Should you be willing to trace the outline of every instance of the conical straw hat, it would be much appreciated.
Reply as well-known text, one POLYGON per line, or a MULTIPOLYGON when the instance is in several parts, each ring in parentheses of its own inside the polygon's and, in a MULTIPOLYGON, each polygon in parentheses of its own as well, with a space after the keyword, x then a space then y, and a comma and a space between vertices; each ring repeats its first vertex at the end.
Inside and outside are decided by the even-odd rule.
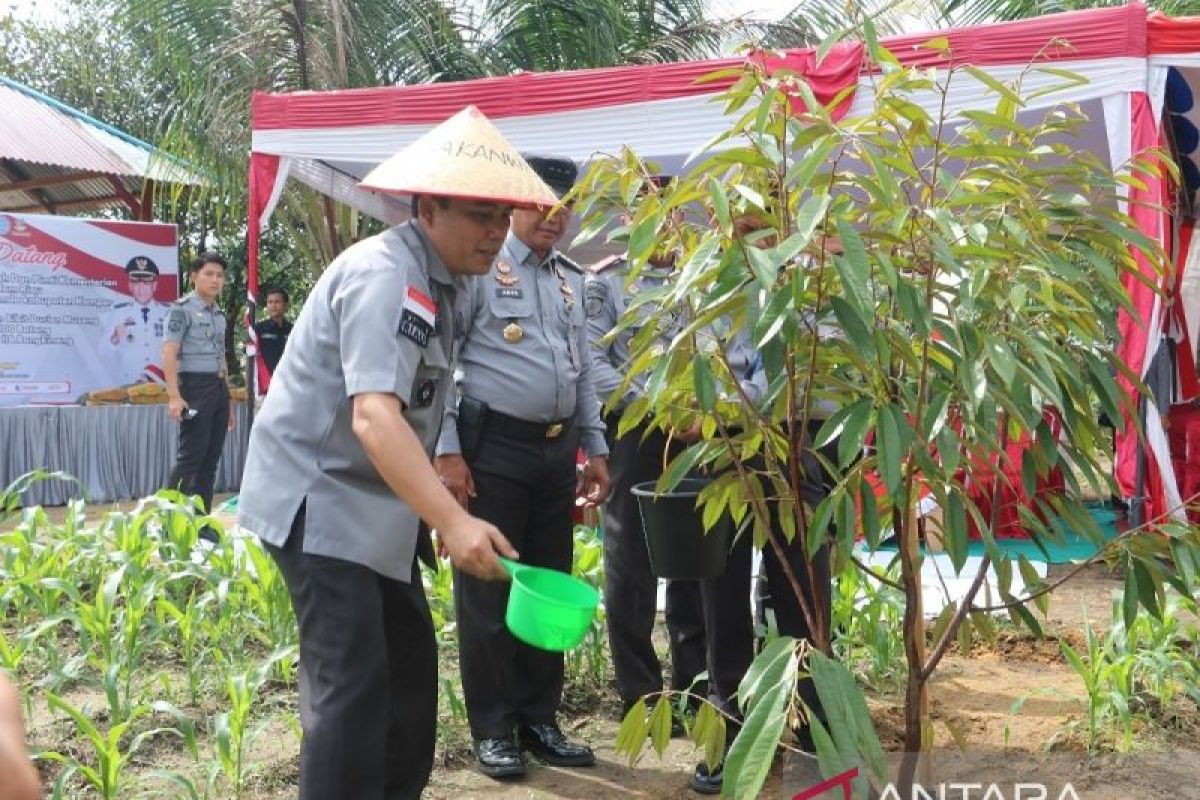
POLYGON ((555 206, 559 199, 495 127, 475 106, 471 105, 446 120, 373 169, 362 181, 360 187, 391 193, 432 195, 491 201, 520 206, 555 206))

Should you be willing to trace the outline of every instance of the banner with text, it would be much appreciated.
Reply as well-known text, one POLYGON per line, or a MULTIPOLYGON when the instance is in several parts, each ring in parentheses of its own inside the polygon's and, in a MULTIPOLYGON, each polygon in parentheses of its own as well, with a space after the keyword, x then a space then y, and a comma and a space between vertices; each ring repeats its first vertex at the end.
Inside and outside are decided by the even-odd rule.
POLYGON ((0 406, 40 403, 74 403, 83 395, 97 390, 162 379, 160 354, 164 320, 170 304, 178 295, 177 231, 174 225, 35 215, 0 213, 0 406))

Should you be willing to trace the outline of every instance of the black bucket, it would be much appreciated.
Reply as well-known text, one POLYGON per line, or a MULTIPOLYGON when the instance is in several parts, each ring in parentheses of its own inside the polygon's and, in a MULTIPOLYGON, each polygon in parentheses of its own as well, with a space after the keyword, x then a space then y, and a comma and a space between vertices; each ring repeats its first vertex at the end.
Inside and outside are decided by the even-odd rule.
POLYGON ((709 481, 701 479, 683 479, 674 491, 659 495, 655 494, 655 482, 639 483, 631 489, 639 503, 652 571, 658 577, 672 579, 702 579, 719 577, 723 572, 734 528, 732 518, 726 512, 706 534, 702 520, 702 508, 696 506, 697 497, 709 481))

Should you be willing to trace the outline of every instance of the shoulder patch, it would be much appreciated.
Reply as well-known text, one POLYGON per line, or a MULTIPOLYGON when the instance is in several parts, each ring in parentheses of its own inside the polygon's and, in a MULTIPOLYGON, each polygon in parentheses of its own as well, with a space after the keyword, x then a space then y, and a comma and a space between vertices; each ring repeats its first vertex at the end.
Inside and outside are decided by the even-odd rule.
POLYGON ((626 262, 625 256, 615 255, 601 260, 590 266, 590 271, 597 274, 611 269, 617 267, 623 266, 626 262))
POLYGON ((608 288, 603 281, 593 277, 588 279, 585 284, 585 309, 587 318, 596 318, 602 316, 609 300, 608 288))

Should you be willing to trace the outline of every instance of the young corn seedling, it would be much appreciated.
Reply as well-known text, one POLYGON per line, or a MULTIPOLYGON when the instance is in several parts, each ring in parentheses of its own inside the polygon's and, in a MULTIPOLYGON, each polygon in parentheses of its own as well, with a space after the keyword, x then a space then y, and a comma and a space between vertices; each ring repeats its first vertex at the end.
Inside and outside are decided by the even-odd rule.
POLYGON ((182 609, 165 596, 156 599, 156 612, 161 626, 171 628, 173 635, 161 638, 161 643, 168 652, 178 651, 186 673, 189 703, 195 705, 199 702, 200 690, 200 678, 206 657, 206 643, 201 630, 199 610, 197 604, 197 596, 194 591, 188 598, 182 609))
POLYGON ((294 648, 288 648, 276 652, 267 661, 255 668, 226 677, 226 691, 230 709, 217 715, 213 722, 218 758, 226 778, 233 790, 234 796, 240 798, 245 787, 246 769, 245 757, 251 741, 258 731, 250 731, 252 705, 258 691, 272 671, 276 660, 294 655, 294 648))
POLYGON ((126 768, 130 760, 146 740, 160 734, 181 735, 175 728, 156 728, 141 732, 131 738, 126 747, 121 747, 134 723, 150 710, 146 707, 140 707, 132 712, 127 720, 113 725, 106 731, 102 731, 84 713, 56 694, 50 693, 47 697, 50 709, 64 712, 74 722, 77 734, 90 745, 95 761, 86 763, 73 755, 65 755, 56 751, 39 753, 38 758, 57 762, 80 774, 103 800, 114 800, 128 796, 126 768))

